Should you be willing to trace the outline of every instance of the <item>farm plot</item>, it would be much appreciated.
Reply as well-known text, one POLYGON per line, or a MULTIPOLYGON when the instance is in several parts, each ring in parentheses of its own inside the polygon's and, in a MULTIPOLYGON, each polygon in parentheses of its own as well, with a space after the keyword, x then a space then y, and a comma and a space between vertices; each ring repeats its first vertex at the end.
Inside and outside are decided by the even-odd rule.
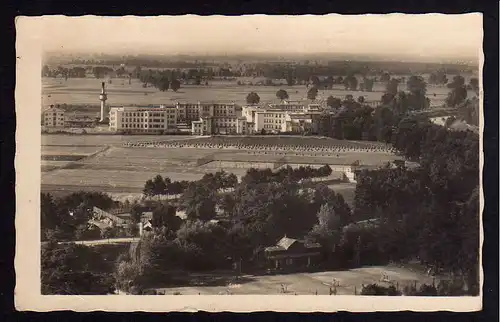
MULTIPOLYGON (((113 191, 125 192, 130 191, 135 191, 144 187, 144 183, 158 174, 158 172, 148 171, 141 171, 107 170, 79 169, 61 169, 59 170, 42 174, 41 185, 62 186, 82 186, 100 188, 117 188, 113 191)), ((181 173, 181 170, 174 172, 162 172, 161 175, 169 177, 173 180, 187 180, 192 181, 200 179, 204 173, 190 171, 189 169, 181 173)))
MULTIPOLYGON (((154 139, 154 136, 148 135, 116 135, 112 134, 106 135, 73 135, 51 134, 42 134, 42 146, 72 146, 76 147, 89 146, 97 146, 120 145, 127 142, 131 142, 150 141, 154 139)), ((174 136, 162 135, 161 140, 181 140, 185 136, 174 136)), ((187 138, 191 138, 189 135, 187 138)))
POLYGON ((102 149, 102 147, 94 146, 71 146, 67 145, 59 146, 46 145, 42 145, 41 150, 41 155, 90 155, 102 149))

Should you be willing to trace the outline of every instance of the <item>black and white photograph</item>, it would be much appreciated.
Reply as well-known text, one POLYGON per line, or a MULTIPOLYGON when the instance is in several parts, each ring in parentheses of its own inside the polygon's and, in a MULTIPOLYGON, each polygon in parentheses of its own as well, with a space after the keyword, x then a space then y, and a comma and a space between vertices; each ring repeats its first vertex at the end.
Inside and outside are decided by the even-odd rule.
POLYGON ((238 16, 76 17, 52 16, 18 18, 16 111, 18 119, 17 204, 16 304, 25 309, 117 310, 118 302, 127 310, 173 310, 173 304, 197 310, 239 309, 254 303, 252 310, 291 306, 290 310, 347 310, 404 309, 441 310, 481 310, 482 283, 481 250, 483 98, 482 83, 482 15, 464 14, 299 15, 295 16, 250 15, 238 16))

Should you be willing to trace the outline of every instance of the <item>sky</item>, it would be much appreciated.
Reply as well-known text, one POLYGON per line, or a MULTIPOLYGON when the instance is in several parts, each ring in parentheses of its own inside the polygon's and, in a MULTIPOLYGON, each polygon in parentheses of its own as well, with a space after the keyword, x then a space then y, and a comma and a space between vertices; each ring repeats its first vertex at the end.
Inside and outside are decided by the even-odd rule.
POLYGON ((42 17, 40 27, 43 50, 47 52, 75 53, 144 54, 164 54, 169 55, 186 54, 201 55, 205 54, 284 53, 296 54, 319 53, 370 55, 393 57, 403 57, 447 59, 477 59, 482 47, 482 16, 478 14, 446 15, 440 14, 412 15, 393 14, 389 15, 374 15, 274 16, 260 15, 238 16, 170 16, 148 17, 104 17, 88 16, 80 17, 46 16, 42 17))

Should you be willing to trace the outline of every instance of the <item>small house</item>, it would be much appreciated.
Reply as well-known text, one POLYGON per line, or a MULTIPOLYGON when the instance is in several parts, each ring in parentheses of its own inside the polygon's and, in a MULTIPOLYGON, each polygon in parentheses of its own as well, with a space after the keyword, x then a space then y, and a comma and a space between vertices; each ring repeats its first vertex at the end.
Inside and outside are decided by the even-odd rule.
POLYGON ((278 241, 276 245, 265 248, 264 252, 265 252, 266 263, 269 268, 279 270, 285 270, 306 269, 314 266, 320 262, 321 256, 321 245, 317 243, 309 243, 305 241, 291 238, 285 236, 280 240, 278 241))

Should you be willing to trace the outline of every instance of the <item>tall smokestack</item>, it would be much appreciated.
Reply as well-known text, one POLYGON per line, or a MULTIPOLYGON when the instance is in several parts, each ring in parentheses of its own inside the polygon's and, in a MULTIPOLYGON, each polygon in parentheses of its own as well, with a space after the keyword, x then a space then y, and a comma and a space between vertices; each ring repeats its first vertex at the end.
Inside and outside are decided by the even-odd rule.
POLYGON ((100 118, 100 122, 103 122, 105 118, 105 104, 107 99, 107 95, 105 89, 105 82, 102 82, 101 85, 101 93, 99 97, 100 101, 101 101, 100 118))

